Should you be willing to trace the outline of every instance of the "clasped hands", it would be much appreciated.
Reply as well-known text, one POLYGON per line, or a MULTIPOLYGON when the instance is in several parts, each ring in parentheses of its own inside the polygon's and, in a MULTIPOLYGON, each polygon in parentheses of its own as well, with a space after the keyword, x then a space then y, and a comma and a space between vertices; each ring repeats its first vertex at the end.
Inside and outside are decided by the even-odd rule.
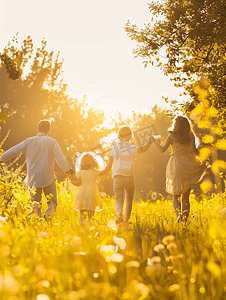
POLYGON ((75 173, 74 175, 71 175, 70 178, 71 183, 76 186, 80 186, 81 184, 81 179, 76 177, 75 173))

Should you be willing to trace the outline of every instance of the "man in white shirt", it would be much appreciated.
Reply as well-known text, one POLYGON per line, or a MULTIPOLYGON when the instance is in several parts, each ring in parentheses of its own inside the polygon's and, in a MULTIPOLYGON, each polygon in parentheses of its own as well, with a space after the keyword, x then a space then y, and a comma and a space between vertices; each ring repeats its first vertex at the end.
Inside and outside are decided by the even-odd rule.
POLYGON ((33 211, 41 218, 41 207, 40 203, 42 196, 42 191, 48 199, 48 207, 44 214, 45 217, 48 216, 52 217, 57 207, 57 194, 54 171, 55 160, 60 168, 67 174, 74 174, 73 170, 63 154, 58 142, 54 139, 48 136, 51 126, 50 122, 47 120, 41 120, 38 125, 38 134, 35 136, 27 139, 6 151, 1 157, 2 163, 22 153, 25 153, 27 169, 27 175, 24 181, 29 187, 36 187, 36 193, 32 199, 36 204, 33 211))
POLYGON ((138 147, 130 143, 130 139, 132 138, 132 134, 131 130, 128 126, 124 126, 120 128, 118 134, 119 142, 111 148, 109 152, 110 156, 108 164, 105 170, 106 174, 112 168, 113 186, 116 202, 116 223, 119 224, 124 221, 123 220, 124 189, 126 191, 126 195, 125 212, 124 214, 126 223, 129 220, 132 208, 134 188, 133 165, 137 154, 146 152, 152 143, 151 138, 144 146, 138 147))

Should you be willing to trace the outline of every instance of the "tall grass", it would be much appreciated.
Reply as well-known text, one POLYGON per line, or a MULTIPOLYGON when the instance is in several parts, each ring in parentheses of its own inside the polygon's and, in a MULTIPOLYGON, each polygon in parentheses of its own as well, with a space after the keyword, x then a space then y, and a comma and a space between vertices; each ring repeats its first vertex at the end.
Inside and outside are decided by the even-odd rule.
MULTIPOLYGON (((12 174, 7 174, 0 179, 0 261, 0 299, 5 300, 39 300, 58 299, 62 300, 87 299, 182 299, 226 299, 226 267, 225 250, 226 232, 224 212, 226 194, 224 193, 210 197, 203 196, 200 202, 191 194, 191 211, 188 224, 184 225, 176 222, 172 203, 166 199, 153 203, 143 202, 138 199, 134 203, 131 218, 131 224, 127 227, 116 228, 114 224, 115 214, 115 203, 113 198, 103 198, 104 209, 96 213, 92 224, 83 228, 79 225, 79 214, 72 209, 77 187, 71 186, 68 181, 58 184, 58 208, 51 225, 44 220, 39 220, 30 214, 32 205, 28 190, 22 186, 19 177, 12 174)), ((43 212, 46 207, 46 199, 43 199, 43 212)))

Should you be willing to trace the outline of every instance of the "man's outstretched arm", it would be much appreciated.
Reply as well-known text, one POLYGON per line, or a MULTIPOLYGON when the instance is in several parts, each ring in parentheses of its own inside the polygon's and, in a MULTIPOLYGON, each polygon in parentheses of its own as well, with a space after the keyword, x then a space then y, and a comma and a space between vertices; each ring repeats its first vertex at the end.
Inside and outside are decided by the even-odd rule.
POLYGON ((5 162, 10 159, 15 157, 21 153, 23 153, 25 151, 26 147, 26 140, 14 146, 9 149, 2 155, 0 160, 3 162, 5 162))

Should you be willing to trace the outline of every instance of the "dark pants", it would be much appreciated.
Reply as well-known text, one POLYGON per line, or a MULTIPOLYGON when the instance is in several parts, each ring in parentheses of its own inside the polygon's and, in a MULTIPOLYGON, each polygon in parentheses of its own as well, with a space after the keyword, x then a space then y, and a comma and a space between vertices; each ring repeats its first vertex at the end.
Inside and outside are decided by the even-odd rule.
POLYGON ((32 201, 38 202, 37 203, 34 207, 34 213, 36 213, 40 218, 41 216, 41 206, 42 192, 44 193, 47 199, 48 208, 47 209, 44 214, 45 215, 49 215, 52 217, 54 214, 56 210, 57 206, 57 194, 56 185, 55 181, 48 186, 44 187, 36 188, 36 194, 33 196, 32 201))

